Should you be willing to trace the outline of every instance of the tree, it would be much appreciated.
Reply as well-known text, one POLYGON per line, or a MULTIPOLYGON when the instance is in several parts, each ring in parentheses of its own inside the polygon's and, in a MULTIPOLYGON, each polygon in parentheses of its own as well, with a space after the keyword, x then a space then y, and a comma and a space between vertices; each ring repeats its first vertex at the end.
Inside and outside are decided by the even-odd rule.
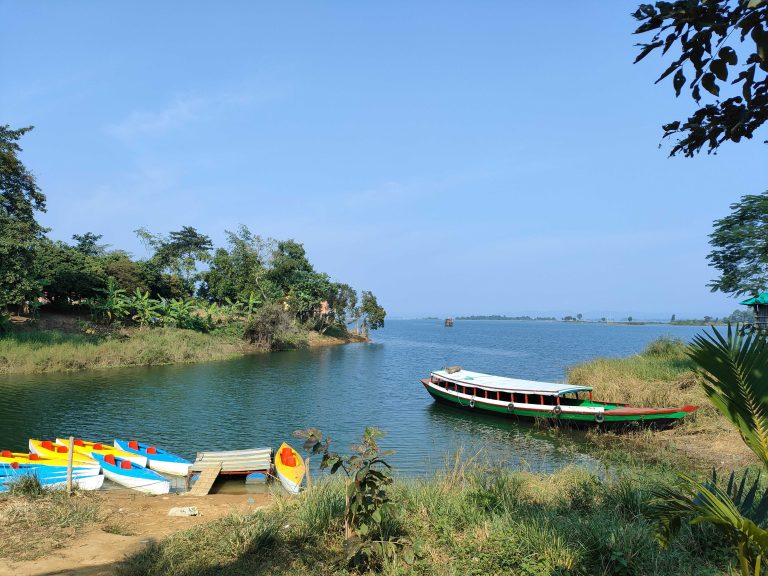
POLYGON ((81 235, 75 234, 71 238, 76 241, 75 249, 88 256, 99 256, 104 254, 107 247, 106 245, 99 245, 98 241, 104 236, 95 234, 90 232, 87 232, 81 235))
POLYGON ((670 323, 674 323, 676 320, 676 315, 674 314, 672 314, 670 321, 670 323))
POLYGON ((576 317, 578 321, 581 321, 583 317, 582 313, 578 313, 576 317))
POLYGON ((18 158, 18 153, 22 150, 18 143, 22 136, 31 130, 32 126, 15 130, 11 129, 8 125, 0 126, 0 310, 14 304, 20 304, 40 290, 39 284, 34 277, 33 268, 36 245, 46 231, 35 220, 35 211, 45 211, 45 196, 39 188, 34 177, 18 158))
POLYGON ((263 301, 277 299, 284 295, 268 278, 269 273, 268 266, 275 248, 275 241, 269 238, 265 239, 252 233, 245 225, 241 225, 236 232, 226 231, 229 249, 218 248, 210 262, 209 270, 202 275, 203 281, 200 290, 200 295, 222 304, 228 298, 232 300, 241 300, 247 298, 251 292, 256 292, 263 301))
POLYGON ((362 294, 360 312, 361 310, 361 317, 363 322, 364 332, 367 333, 368 329, 375 330, 384 326, 384 321, 386 314, 384 308, 379 305, 375 296, 371 291, 363 291, 362 294))
POLYGON ((632 315, 631 317, 630 315, 627 320, 630 323, 632 323, 633 319, 632 315))
POLYGON ((737 296, 746 294, 755 295, 768 289, 768 191, 758 195, 745 195, 737 202, 731 205, 731 214, 714 222, 714 230, 710 236, 710 245, 714 248, 707 257, 711 266, 720 272, 720 277, 707 284, 714 291, 719 291, 737 296))
POLYGON ((641 23, 634 33, 641 34, 653 32, 650 42, 638 44, 641 48, 635 62, 660 49, 663 56, 669 51, 680 54, 659 77, 656 83, 670 76, 677 97, 689 82, 687 88, 699 108, 685 121, 674 121, 663 125, 664 137, 677 137, 670 156, 680 153, 690 158, 705 148, 710 154, 726 141, 738 142, 743 138, 751 139, 768 118, 768 0, 678 0, 673 2, 659 1, 654 5, 642 3, 632 16, 641 23), (702 105, 703 96, 712 102, 702 105), (709 95, 702 95, 702 87, 709 95))
POLYGON ((272 256, 271 268, 269 273, 269 277, 272 282, 282 290, 284 294, 288 293, 293 285, 298 282, 301 274, 315 272, 308 260, 303 245, 292 240, 285 240, 283 241, 278 241, 272 256))
POLYGON ((181 281, 185 295, 192 295, 194 284, 197 279, 197 262, 208 262, 210 258, 210 251, 213 247, 211 240, 208 236, 200 233, 193 227, 185 226, 180 230, 170 232, 167 237, 151 233, 144 228, 136 229, 136 234, 146 245, 154 250, 152 259, 161 272, 167 272, 177 277, 181 281))
POLYGON ((35 265, 35 273, 48 299, 58 304, 67 304, 87 298, 92 298, 98 296, 106 286, 108 275, 105 270, 103 260, 62 242, 44 238, 38 244, 35 265))

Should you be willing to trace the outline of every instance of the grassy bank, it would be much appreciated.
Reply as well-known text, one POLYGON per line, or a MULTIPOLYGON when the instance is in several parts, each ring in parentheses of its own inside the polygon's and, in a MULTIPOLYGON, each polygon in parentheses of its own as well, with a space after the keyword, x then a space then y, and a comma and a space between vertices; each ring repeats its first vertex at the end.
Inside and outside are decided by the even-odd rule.
POLYGON ((624 402, 645 407, 678 406, 689 404, 697 405, 700 409, 685 418, 680 425, 662 432, 642 431, 632 434, 590 433, 590 440, 597 446, 614 454, 621 452, 628 458, 630 454, 641 459, 680 464, 701 468, 715 467, 731 469, 749 465, 755 461, 754 455, 746 447, 733 427, 712 405, 703 393, 693 364, 686 353, 687 347, 683 341, 661 338, 653 342, 640 354, 626 358, 599 358, 571 368, 568 373, 568 382, 593 387, 595 399, 624 402))
POLYGON ((239 337, 222 333, 206 334, 188 330, 160 328, 156 329, 131 329, 104 336, 75 334, 58 331, 35 331, 13 332, 0 338, 0 374, 66 371, 94 368, 129 366, 144 366, 228 359, 256 349, 249 346, 239 337))
MULTIPOLYGON (((131 328, 104 335, 91 335, 54 330, 19 330, 0 336, 0 374, 13 374, 69 371, 85 369, 133 366, 145 366, 223 360, 264 350, 258 346, 247 343, 239 334, 217 331, 206 333, 174 328, 157 328, 147 329, 131 328)), ((293 333, 280 341, 280 348, 296 348, 340 344, 355 340, 338 336, 322 336, 315 334, 293 333)))
MULTIPOLYGON (((667 551, 655 545, 652 524, 645 516, 648 491, 662 480, 645 471, 604 482, 582 470, 570 468, 549 476, 503 471, 463 471, 458 469, 426 481, 399 481, 392 489, 400 514, 384 519, 382 537, 406 537, 419 544, 420 554, 413 566, 398 560, 384 560, 371 572, 385 574, 466 575, 507 574, 535 575, 574 574, 696 575, 726 573, 729 555, 710 528, 686 528, 667 551)), ((269 509, 231 516, 197 528, 179 532, 128 558, 117 571, 124 576, 166 575, 170 576, 256 574, 282 574, 331 575, 352 573, 346 564, 342 540, 343 484, 325 480, 297 498, 278 498, 269 509)))

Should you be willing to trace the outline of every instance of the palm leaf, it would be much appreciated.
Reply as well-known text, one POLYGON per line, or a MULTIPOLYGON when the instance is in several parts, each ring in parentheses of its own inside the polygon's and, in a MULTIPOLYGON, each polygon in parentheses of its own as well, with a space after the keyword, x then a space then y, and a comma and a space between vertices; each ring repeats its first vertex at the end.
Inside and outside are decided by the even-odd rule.
MULTIPOLYGON (((680 475, 682 483, 676 487, 664 487, 653 492, 649 507, 648 516, 658 522, 657 537, 661 545, 666 547, 671 539, 680 529, 684 521, 692 524, 711 523, 737 548, 743 574, 747 566, 759 566, 764 558, 768 557, 768 530, 762 527, 747 515, 742 514, 740 507, 727 492, 715 484, 700 482, 686 475, 680 475)), ((766 500, 764 495, 761 501, 766 500)))
POLYGON ((745 442, 767 468, 768 466, 768 346, 765 339, 752 333, 744 334, 729 325, 726 336, 713 327, 711 332, 695 336, 688 352, 691 357, 695 361, 704 380, 702 385, 706 394, 715 407, 736 426, 745 442))

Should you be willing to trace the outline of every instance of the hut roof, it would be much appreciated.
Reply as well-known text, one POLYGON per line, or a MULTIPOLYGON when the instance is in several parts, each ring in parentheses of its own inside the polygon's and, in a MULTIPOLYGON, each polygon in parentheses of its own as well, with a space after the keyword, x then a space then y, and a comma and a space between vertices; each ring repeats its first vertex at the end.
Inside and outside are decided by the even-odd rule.
POLYGON ((739 304, 743 305, 752 306, 760 304, 760 305, 764 305, 768 304, 768 292, 764 292, 759 295, 739 303, 739 304))

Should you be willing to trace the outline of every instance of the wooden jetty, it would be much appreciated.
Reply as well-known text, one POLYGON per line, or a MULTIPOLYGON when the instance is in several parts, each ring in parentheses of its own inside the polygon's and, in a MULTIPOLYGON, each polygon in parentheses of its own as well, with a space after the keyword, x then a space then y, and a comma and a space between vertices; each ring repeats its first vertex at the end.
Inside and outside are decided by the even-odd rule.
POLYGON ((246 475, 256 472, 261 472, 267 474, 271 473, 273 452, 272 448, 255 448, 242 450, 210 452, 198 452, 195 462, 191 466, 188 478, 194 475, 200 476, 188 494, 192 495, 207 495, 219 475, 246 475))

